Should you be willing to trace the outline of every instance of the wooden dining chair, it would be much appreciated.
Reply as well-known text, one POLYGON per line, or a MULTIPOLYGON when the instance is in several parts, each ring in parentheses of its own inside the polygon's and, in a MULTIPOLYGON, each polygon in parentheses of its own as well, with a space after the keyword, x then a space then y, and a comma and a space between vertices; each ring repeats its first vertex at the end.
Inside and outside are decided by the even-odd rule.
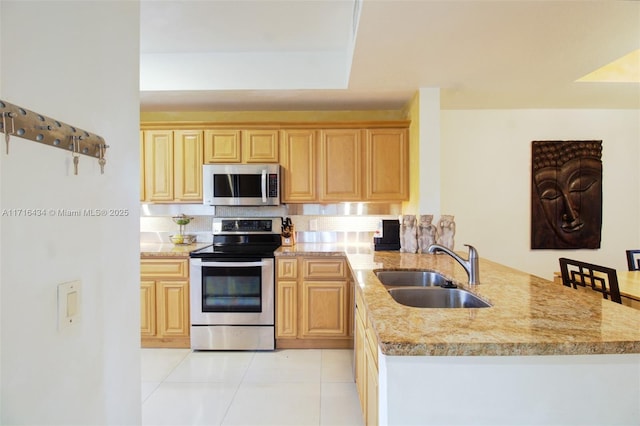
POLYGON ((589 287, 595 291, 602 293, 604 299, 608 299, 621 304, 622 302, 619 289, 616 270, 611 268, 565 258, 560 258, 559 261, 563 285, 577 289, 578 287, 589 288, 589 287))
POLYGON ((636 250, 632 250, 626 250, 628 269, 629 271, 633 271, 640 270, 640 249, 636 250))

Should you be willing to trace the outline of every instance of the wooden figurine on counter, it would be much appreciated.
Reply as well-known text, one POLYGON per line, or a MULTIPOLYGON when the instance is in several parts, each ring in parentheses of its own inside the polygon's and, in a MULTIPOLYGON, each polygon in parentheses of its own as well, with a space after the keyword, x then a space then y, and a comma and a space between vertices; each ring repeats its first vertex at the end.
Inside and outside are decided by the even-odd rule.
POLYGON ((437 241, 438 232, 436 226, 432 223, 433 219, 433 215, 420 215, 420 219, 418 229, 418 253, 426 253, 429 246, 436 243, 437 241))
POLYGON ((455 223, 453 215, 441 215, 438 225, 438 230, 437 243, 444 246, 452 251, 454 248, 455 223))
POLYGON ((417 232, 416 215, 403 215, 400 230, 400 252, 412 253, 416 253, 418 248, 417 237, 417 232))

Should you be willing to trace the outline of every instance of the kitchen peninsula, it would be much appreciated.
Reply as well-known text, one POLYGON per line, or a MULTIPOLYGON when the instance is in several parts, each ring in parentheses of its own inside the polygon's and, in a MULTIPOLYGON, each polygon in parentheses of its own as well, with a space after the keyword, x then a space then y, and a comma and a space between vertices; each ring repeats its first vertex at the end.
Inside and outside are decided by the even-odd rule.
MULTIPOLYGON (((355 282, 356 310, 360 301, 366 314, 364 320, 376 343, 368 362, 375 365, 366 375, 376 383, 376 390, 359 388, 368 423, 395 424, 640 424, 640 311, 605 300, 598 294, 583 294, 543 279, 480 258, 480 284, 470 290, 493 305, 488 309, 433 309, 413 308, 395 303, 373 272, 380 269, 432 269, 450 278, 461 287, 466 287, 467 276, 464 270, 449 256, 390 252, 373 252, 366 247, 298 243, 297 247, 279 248, 275 256, 306 255, 346 255, 355 282)), ((359 348, 356 330, 356 353, 359 348)))

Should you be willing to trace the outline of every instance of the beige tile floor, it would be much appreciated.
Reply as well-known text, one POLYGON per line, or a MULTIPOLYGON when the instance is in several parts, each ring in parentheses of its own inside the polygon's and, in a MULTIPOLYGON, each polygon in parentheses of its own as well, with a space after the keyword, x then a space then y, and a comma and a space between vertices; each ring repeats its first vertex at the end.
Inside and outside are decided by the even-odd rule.
POLYGON ((313 425, 321 426, 335 425, 358 426, 363 424, 356 388, 353 378, 353 350, 288 350, 248 352, 204 351, 193 352, 187 349, 141 349, 142 386, 142 425, 294 425, 298 426, 313 425))

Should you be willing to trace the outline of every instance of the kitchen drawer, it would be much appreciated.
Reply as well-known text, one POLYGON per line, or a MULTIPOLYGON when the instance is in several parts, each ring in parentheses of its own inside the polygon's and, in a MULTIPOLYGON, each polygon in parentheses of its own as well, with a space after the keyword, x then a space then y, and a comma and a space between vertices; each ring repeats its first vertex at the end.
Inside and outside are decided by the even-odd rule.
POLYGON ((304 258, 302 267, 305 280, 309 278, 315 279, 327 279, 346 278, 346 261, 342 258, 304 258))
POLYGON ((141 259, 140 268, 140 272, 141 278, 188 278, 189 268, 188 259, 141 259))
POLYGON ((297 257, 292 257, 294 258, 277 259, 277 279, 297 279, 297 257))

